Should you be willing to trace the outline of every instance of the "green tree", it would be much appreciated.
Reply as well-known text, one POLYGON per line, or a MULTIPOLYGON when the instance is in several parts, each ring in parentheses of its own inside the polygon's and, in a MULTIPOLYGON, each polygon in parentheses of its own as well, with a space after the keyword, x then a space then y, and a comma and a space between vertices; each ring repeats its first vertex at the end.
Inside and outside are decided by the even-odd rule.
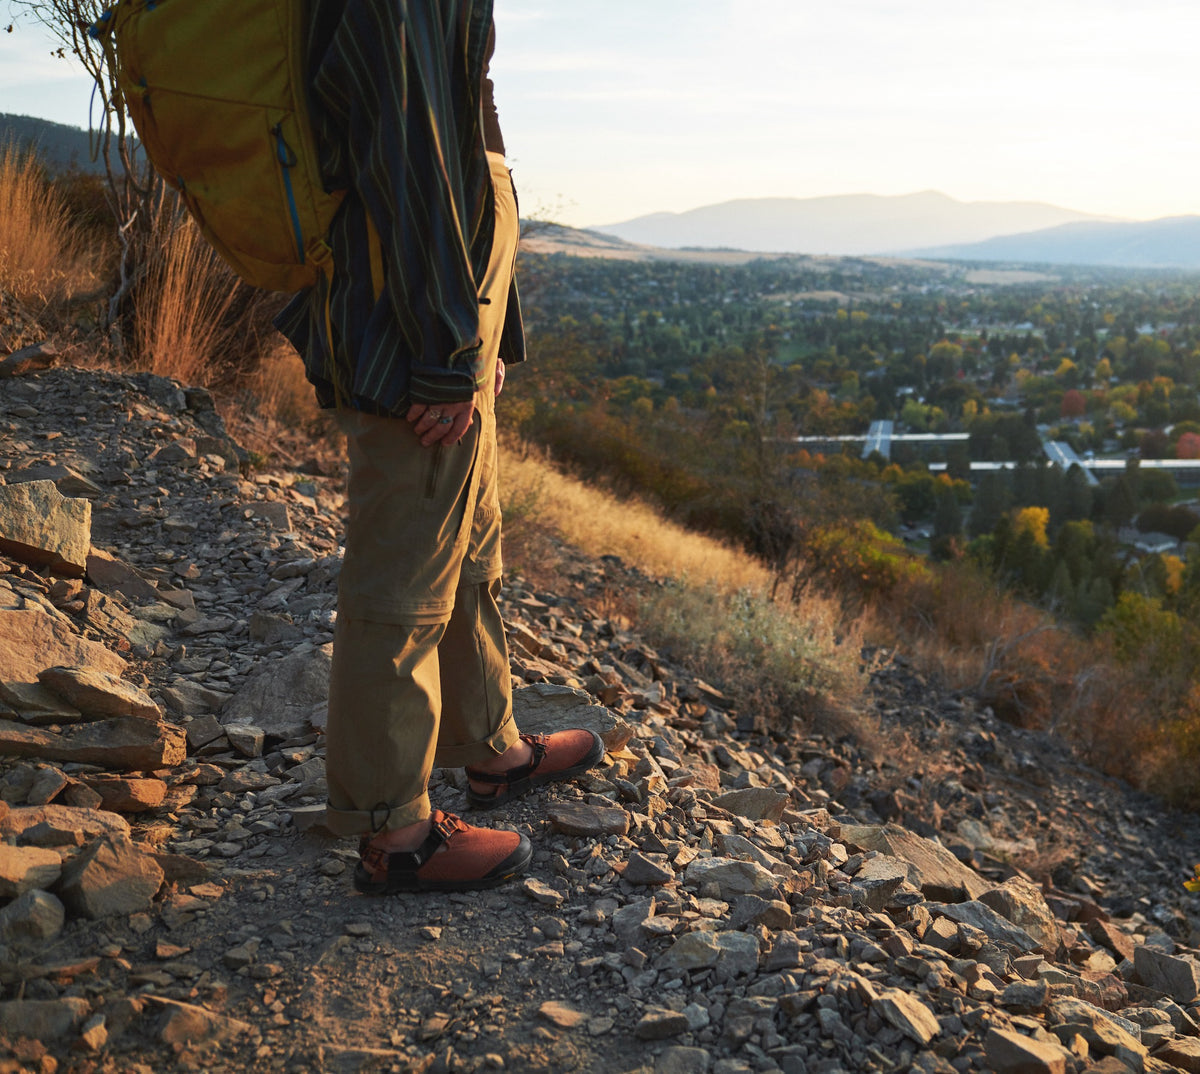
POLYGON ((979 536, 993 532, 1011 504, 1011 494, 1008 482, 999 471, 985 471, 980 477, 969 522, 969 530, 972 536, 979 536))

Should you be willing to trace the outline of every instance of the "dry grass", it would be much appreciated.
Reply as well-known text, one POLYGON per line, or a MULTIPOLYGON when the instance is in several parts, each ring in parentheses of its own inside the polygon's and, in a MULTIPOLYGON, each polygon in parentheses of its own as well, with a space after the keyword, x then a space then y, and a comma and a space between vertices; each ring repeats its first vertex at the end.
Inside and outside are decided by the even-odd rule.
POLYGON ((71 297, 94 288, 96 284, 95 256, 72 226, 69 213, 59 195, 47 181, 35 157, 20 153, 10 144, 0 155, 0 290, 10 294, 39 317, 48 311, 53 314, 71 297))
MULTIPOLYGON (((558 531, 564 539, 591 555, 615 554, 656 577, 679 578, 726 593, 747 589, 765 592, 771 580, 767 569, 751 557, 713 539, 691 532, 663 518, 654 508, 634 498, 617 499, 613 495, 556 470, 535 452, 509 445, 503 455, 502 486, 518 498, 538 489, 536 510, 540 519, 558 531)), ((511 512, 511 505, 506 504, 506 525, 511 512)))
POLYGON ((613 554, 645 573, 666 582, 638 594, 621 593, 621 609, 631 611, 650 642, 668 649, 700 674, 718 680, 777 724, 792 718, 823 724, 841 734, 851 730, 866 740, 874 733, 854 713, 867 679, 861 664, 862 634, 856 622, 847 619, 839 602, 807 591, 796 604, 770 601, 770 572, 755 559, 724 544, 671 523, 642 501, 618 498, 563 473, 523 446, 509 445, 502 458, 506 544, 514 530, 526 542, 525 530, 546 526, 589 556, 613 554))
POLYGON ((226 316, 236 296, 237 279, 214 253, 189 218, 180 218, 151 259, 145 277, 134 296, 134 347, 137 365, 163 376, 172 377, 190 385, 211 386, 215 370, 221 367, 220 349, 227 341, 226 316))
POLYGON ((277 334, 264 344, 255 367, 242 378, 236 392, 216 391, 219 408, 231 434, 253 459, 293 465, 301 457, 327 455, 330 471, 335 468, 334 449, 340 442, 330 412, 321 410, 317 403, 312 385, 307 381, 302 360, 282 336, 277 334))
POLYGON ((862 638, 856 623, 846 621, 838 604, 820 596, 806 595, 796 604, 772 603, 763 593, 751 591, 723 592, 710 586, 694 586, 683 580, 647 592, 638 603, 638 618, 655 644, 667 646, 691 666, 719 679, 743 698, 759 707, 770 723, 784 729, 792 719, 838 735, 852 732, 865 744, 873 744, 878 728, 869 725, 858 705, 867 681, 861 658, 862 638))

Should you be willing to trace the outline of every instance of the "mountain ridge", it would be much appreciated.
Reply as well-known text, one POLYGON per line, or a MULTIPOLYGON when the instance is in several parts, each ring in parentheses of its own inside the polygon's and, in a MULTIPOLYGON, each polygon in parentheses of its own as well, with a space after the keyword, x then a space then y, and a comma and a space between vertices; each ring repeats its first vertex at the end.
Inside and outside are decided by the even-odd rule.
POLYGON ((1200 215, 1178 215, 1147 221, 1078 221, 1036 231, 995 237, 976 243, 925 247, 908 251, 910 257, 964 260, 1011 261, 1050 264, 1084 264, 1119 267, 1200 269, 1200 215))
POLYGON ((12 144, 22 151, 33 148, 52 171, 76 169, 86 172, 103 172, 103 163, 91 159, 91 141, 89 133, 83 129, 34 117, 0 112, 0 148, 12 144))
POLYGON ((719 247, 776 252, 844 255, 891 254, 916 248, 981 241, 1001 235, 1033 231, 1072 222, 1113 219, 1040 202, 960 201, 938 191, 926 190, 904 195, 849 194, 804 198, 771 197, 734 199, 677 213, 659 212, 612 224, 591 226, 588 230, 643 244, 671 248, 688 246, 719 247), (932 235, 947 236, 930 242, 932 235), (923 236, 911 242, 909 236, 923 236))

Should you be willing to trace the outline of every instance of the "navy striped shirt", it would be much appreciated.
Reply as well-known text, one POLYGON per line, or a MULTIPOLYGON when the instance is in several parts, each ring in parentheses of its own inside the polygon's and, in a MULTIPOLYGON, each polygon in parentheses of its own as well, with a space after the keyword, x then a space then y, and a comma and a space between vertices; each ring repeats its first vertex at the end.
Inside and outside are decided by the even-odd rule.
MULTIPOLYGON (((327 188, 349 191, 329 231, 335 271, 327 299, 332 342, 326 324, 327 282, 298 294, 278 318, 277 325, 301 353, 322 406, 343 405, 385 414, 402 414, 410 403, 466 401, 482 384, 477 281, 484 279, 492 244, 494 200, 482 129, 481 98, 492 31, 492 0, 310 0, 310 58, 312 119, 320 148, 322 176, 327 188), (367 216, 379 234, 385 270, 383 293, 376 300, 370 268, 367 216)), ((508 362, 523 359, 524 348, 514 282, 500 356, 508 362)))

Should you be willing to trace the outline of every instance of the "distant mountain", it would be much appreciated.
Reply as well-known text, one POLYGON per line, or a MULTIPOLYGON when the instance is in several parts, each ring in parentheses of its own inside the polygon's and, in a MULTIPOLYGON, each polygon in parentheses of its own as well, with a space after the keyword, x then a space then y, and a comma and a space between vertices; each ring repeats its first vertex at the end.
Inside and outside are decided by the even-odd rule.
POLYGON ((1001 236, 975 243, 930 247, 910 251, 910 256, 975 261, 1005 261, 1147 268, 1171 268, 1200 269, 1200 216, 1188 215, 1163 218, 1146 222, 1076 222, 1026 233, 1001 236))
POLYGON ((839 255, 889 254, 916 247, 976 242, 998 236, 1047 228, 1070 222, 1110 219, 1037 202, 962 202, 934 190, 900 196, 848 195, 801 199, 789 198, 740 199, 679 213, 661 212, 614 224, 598 226, 589 229, 637 243, 669 248, 696 247, 839 255))
POLYGON ((64 171, 74 168, 84 171, 103 172, 103 164, 91 160, 88 133, 80 128, 31 117, 0 113, 0 148, 14 142, 21 149, 33 147, 47 166, 54 171, 64 171))

